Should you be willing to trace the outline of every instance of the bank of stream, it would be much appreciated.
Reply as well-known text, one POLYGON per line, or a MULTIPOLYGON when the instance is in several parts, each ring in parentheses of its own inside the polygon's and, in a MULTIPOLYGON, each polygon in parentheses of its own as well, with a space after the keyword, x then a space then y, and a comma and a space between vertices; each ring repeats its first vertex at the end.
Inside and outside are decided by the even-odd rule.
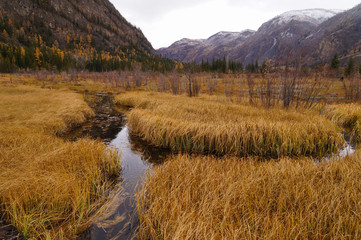
POLYGON ((151 169, 153 165, 163 162, 169 152, 150 146, 138 138, 130 135, 125 116, 113 103, 113 97, 106 93, 99 93, 93 94, 87 93, 83 93, 86 101, 92 108, 95 112, 95 116, 82 125, 74 128, 61 137, 73 141, 79 138, 88 136, 94 139, 98 139, 103 141, 111 147, 118 149, 121 153, 120 159, 122 166, 120 177, 111 191, 107 200, 97 214, 93 217, 91 226, 77 238, 81 240, 102 239, 136 239, 136 234, 139 223, 137 213, 135 193, 138 185, 139 187, 147 172, 151 169))

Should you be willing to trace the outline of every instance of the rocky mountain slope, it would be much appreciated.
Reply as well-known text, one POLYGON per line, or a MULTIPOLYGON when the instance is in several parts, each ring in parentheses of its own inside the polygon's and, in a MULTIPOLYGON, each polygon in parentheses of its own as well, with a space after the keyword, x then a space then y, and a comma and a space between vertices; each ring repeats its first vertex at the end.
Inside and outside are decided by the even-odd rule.
MULTIPOLYGON (((335 53, 348 57, 351 50, 356 56, 360 50, 361 28, 361 4, 345 12, 338 10, 312 9, 286 12, 266 22, 255 32, 249 31, 248 37, 238 38, 223 34, 216 34, 218 39, 211 44, 206 44, 206 40, 198 40, 195 42, 192 40, 183 40, 181 45, 177 42, 167 48, 159 49, 158 52, 168 57, 186 62, 195 61, 199 63, 204 59, 213 59, 222 58, 228 54, 231 61, 239 61, 245 64, 252 63, 256 61, 260 62, 266 59, 271 59, 278 63, 282 63, 293 60, 297 56, 310 63, 312 63, 329 60, 335 53)), ((238 33, 232 33, 235 37, 238 33)))
POLYGON ((300 48, 309 53, 306 57, 308 61, 321 61, 328 60, 336 53, 341 57, 341 61, 346 62, 349 57, 361 59, 361 3, 355 7, 347 11, 341 13, 323 22, 319 25, 307 36, 301 41, 300 48))
POLYGON ((78 39, 81 35, 85 39, 91 34, 92 39, 97 47, 105 49, 111 49, 120 46, 135 46, 149 52, 153 51, 152 46, 144 36, 140 30, 136 28, 126 21, 108 0, 13 0, 11 1, 0 1, 0 11, 9 18, 16 24, 23 27, 25 33, 38 33, 44 36, 43 39, 50 43, 56 40, 61 47, 65 47, 67 42, 67 37, 78 39))

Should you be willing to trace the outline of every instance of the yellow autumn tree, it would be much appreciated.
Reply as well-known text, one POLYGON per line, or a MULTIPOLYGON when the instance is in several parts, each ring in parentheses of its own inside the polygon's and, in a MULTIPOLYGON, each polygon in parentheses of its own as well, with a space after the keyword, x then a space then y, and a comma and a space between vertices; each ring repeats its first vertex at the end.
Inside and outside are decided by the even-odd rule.
POLYGON ((182 63, 180 63, 178 68, 179 70, 183 70, 184 67, 182 63))
POLYGON ((71 40, 69 35, 66 36, 66 42, 68 46, 70 44, 70 40, 71 40))
POLYGON ((9 38, 9 35, 5 29, 4 28, 3 33, 4 38, 9 38))
POLYGON ((41 67, 42 61, 42 54, 39 48, 37 47, 36 46, 35 53, 35 59, 37 63, 39 68, 41 67))
POLYGON ((20 35, 24 36, 25 34, 24 28, 22 26, 19 30, 19 35, 20 35))
POLYGON ((60 50, 59 49, 58 53, 61 58, 62 64, 64 60, 64 52, 60 50))
POLYGON ((87 41, 89 45, 91 44, 92 40, 92 34, 88 34, 87 37, 87 41))
POLYGON ((20 49, 20 53, 22 58, 24 58, 26 53, 24 48, 21 46, 20 49))

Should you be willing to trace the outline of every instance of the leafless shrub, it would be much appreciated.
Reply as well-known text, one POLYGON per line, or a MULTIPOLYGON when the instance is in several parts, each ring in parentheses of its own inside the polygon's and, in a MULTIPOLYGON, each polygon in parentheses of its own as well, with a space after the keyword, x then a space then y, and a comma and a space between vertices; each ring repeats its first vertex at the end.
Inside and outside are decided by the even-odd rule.
POLYGON ((180 94, 181 88, 181 80, 175 71, 173 71, 170 77, 170 81, 171 89, 173 94, 176 95, 180 94))
POLYGON ((249 102, 250 104, 254 104, 255 102, 255 92, 254 94, 255 82, 253 76, 252 77, 249 73, 247 76, 248 93, 249 98, 249 102))
POLYGON ((265 108, 269 108, 275 105, 275 87, 276 80, 275 79, 273 76, 264 75, 261 80, 260 82, 260 86, 259 90, 260 94, 260 99, 262 104, 265 108))
POLYGON ((69 78, 67 73, 65 72, 61 72, 61 77, 63 82, 64 82, 67 86, 69 82, 69 78))
POLYGON ((195 76, 194 74, 190 72, 186 72, 185 74, 187 81, 187 90, 186 90, 189 97, 194 97, 198 96, 200 91, 200 87, 201 85, 199 81, 195 76))
POLYGON ((212 74, 210 78, 208 78, 206 82, 207 90, 208 94, 213 94, 215 92, 217 84, 218 84, 218 75, 216 74, 212 74))
POLYGON ((48 78, 48 72, 45 70, 40 70, 42 71, 38 71, 36 74, 36 80, 39 80, 37 81, 42 82, 42 87, 43 89, 46 85, 46 82, 48 78))
POLYGON ((359 77, 358 79, 355 75, 351 75, 349 76, 341 77, 340 80, 342 81, 344 90, 345 92, 345 99, 349 101, 359 100, 360 98, 360 88, 359 77))
POLYGON ((328 90, 329 89, 330 85, 322 74, 314 74, 316 75, 312 78, 313 77, 306 78, 304 79, 302 88, 300 92, 302 95, 296 99, 300 99, 303 101, 297 101, 296 107, 300 106, 300 105, 306 108, 312 108, 321 98, 321 94, 325 95, 328 90))
POLYGON ((158 91, 159 92, 163 92, 167 91, 167 77, 163 74, 161 74, 159 78, 158 91))
POLYGON ((142 85, 142 75, 141 68, 140 64, 137 64, 134 68, 134 78, 135 86, 137 87, 141 87, 142 85))

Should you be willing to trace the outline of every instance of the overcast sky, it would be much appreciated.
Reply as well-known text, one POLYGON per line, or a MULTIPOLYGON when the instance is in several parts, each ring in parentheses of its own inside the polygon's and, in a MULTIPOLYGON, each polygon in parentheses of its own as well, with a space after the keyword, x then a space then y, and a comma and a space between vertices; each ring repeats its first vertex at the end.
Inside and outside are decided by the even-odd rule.
POLYGON ((257 30, 261 24, 282 13, 291 10, 297 10, 314 8, 337 9, 349 9, 360 3, 359 0, 110 0, 122 15, 130 22, 141 29, 154 48, 167 47, 174 42, 183 38, 200 39, 206 38, 220 31, 241 31, 247 29, 257 30))

